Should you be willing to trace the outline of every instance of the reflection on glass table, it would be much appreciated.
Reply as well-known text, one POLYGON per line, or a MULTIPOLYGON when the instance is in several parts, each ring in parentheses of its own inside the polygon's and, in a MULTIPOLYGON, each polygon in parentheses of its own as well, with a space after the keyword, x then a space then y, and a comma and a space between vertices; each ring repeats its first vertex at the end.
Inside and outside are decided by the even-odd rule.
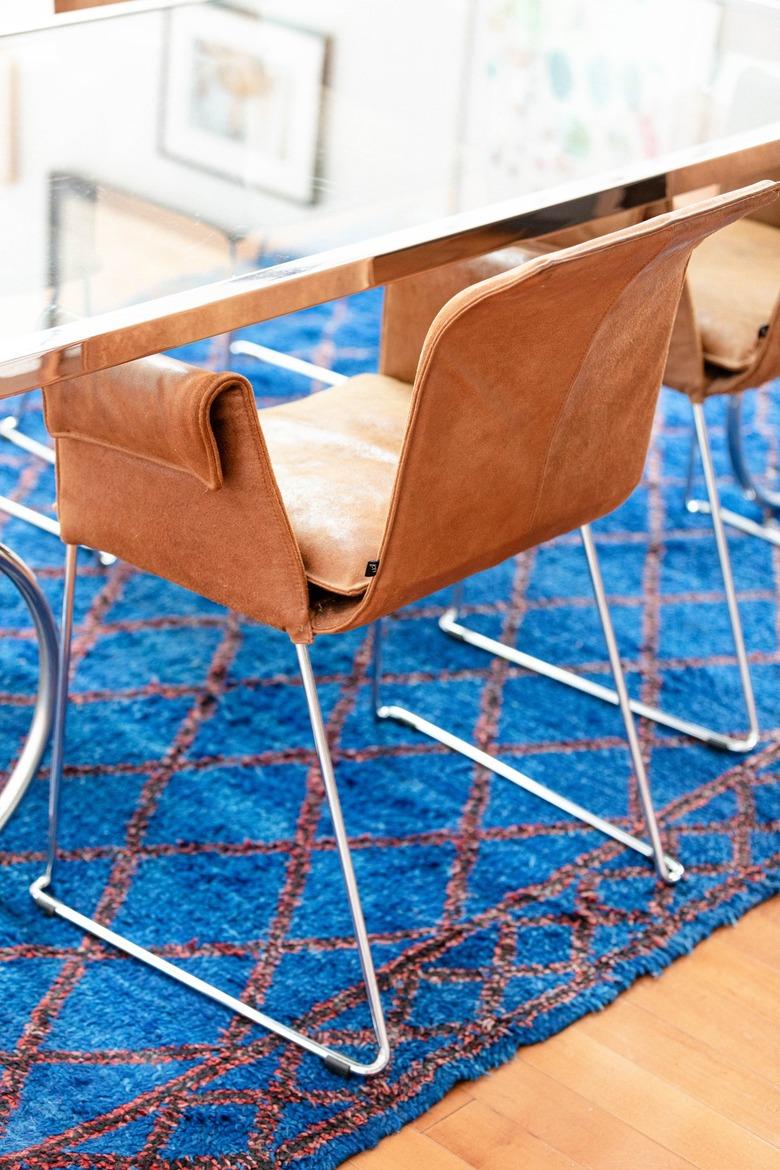
POLYGON ((61 313, 91 318, 403 230, 645 162, 713 140, 733 130, 753 130, 779 115, 778 103, 767 100, 771 48, 780 38, 780 11, 771 5, 692 0, 610 0, 507 5, 499 0, 377 0, 366 6, 331 0, 254 0, 236 7, 208 2, 158 6, 109 5, 83 11, 85 19, 0 38, 0 118, 6 125, 0 161, 0 354, 21 354, 18 339, 55 326, 61 313))

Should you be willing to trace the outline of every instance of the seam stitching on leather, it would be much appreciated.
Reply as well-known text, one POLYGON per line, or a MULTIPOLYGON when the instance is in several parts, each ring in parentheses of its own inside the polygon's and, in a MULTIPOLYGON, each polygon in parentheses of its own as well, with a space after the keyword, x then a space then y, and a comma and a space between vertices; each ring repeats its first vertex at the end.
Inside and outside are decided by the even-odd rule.
POLYGON ((155 465, 196 479, 209 490, 217 490, 197 472, 190 468, 144 453, 137 452, 113 442, 109 442, 75 431, 63 431, 51 432, 57 440, 64 439, 85 443, 109 450, 130 458, 155 465))

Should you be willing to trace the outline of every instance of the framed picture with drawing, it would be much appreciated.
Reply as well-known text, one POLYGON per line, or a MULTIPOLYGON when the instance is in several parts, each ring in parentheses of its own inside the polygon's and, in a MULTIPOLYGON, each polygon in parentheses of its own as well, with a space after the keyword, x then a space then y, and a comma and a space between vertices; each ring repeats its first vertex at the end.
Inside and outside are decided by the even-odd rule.
POLYGON ((322 35, 272 22, 228 8, 198 7, 171 11, 162 83, 161 151, 164 155, 238 184, 256 187, 292 201, 313 203, 327 39, 322 35))

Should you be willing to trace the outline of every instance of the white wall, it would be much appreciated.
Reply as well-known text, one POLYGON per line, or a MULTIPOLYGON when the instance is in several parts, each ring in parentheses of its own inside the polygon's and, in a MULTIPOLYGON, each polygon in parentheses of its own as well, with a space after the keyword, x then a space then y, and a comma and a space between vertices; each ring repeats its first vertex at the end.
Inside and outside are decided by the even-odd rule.
MULTIPOLYGON (((255 6, 265 15, 328 34, 331 41, 322 168, 323 183, 314 207, 302 206, 212 175, 164 156, 160 150, 161 79, 166 51, 166 12, 149 12, 125 19, 99 20, 0 40, 0 53, 14 57, 19 87, 19 179, 0 188, 0 295, 42 286, 47 263, 48 174, 57 170, 89 176, 238 231, 261 227, 271 236, 271 247, 284 247, 290 229, 292 245, 321 248, 448 213, 454 122, 463 50, 463 23, 467 0, 384 0, 356 3, 351 0, 270 0, 255 6)), ((3 306, 6 325, 15 308, 7 302, 3 306)))
MULTIPOLYGON (((0 39, 0 54, 14 57, 19 75, 19 181, 0 186, 0 294, 40 285, 46 270, 47 175, 54 169, 83 174, 234 229, 264 227, 275 245, 321 247, 432 219, 453 210, 453 179, 460 158, 458 133, 469 49, 469 15, 481 0, 244 0, 265 16, 326 33, 331 38, 321 188, 315 207, 304 207, 211 175, 161 155, 159 143, 161 77, 165 53, 165 11, 79 24, 44 33, 0 39)), ((766 56, 778 54, 778 6, 747 5, 737 0, 726 8, 720 50, 766 56)), ((28 12, 38 0, 22 0, 28 12)))
MULTIPOLYGON (((324 165, 325 184, 319 198, 319 210, 354 208, 380 194, 383 204, 412 200, 422 213, 426 204, 438 211, 442 197, 441 175, 448 176, 454 130, 454 102, 461 64, 464 0, 374 0, 366 5, 349 0, 277 0, 256 6, 266 15, 330 34, 332 41, 324 165)), ((24 120, 28 167, 68 170, 96 176, 185 210, 208 209, 208 216, 219 224, 295 221, 308 215, 306 209, 212 176, 162 156, 159 149, 160 82, 165 46, 163 13, 150 13, 128 19, 91 23, 25 38, 30 47, 23 62, 24 120)))

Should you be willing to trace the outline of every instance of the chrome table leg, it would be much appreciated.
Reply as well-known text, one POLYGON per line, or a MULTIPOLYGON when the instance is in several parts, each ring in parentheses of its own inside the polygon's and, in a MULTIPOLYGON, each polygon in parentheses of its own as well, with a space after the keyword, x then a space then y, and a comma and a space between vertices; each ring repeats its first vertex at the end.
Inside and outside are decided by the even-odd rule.
POLYGON ((39 680, 37 697, 32 720, 24 746, 0 794, 0 830, 4 826, 16 808, 37 770, 48 743, 54 714, 56 687, 56 667, 58 640, 56 626, 49 606, 32 572, 24 562, 6 546, 0 544, 0 570, 21 594, 33 620, 37 639, 39 659, 39 680))

